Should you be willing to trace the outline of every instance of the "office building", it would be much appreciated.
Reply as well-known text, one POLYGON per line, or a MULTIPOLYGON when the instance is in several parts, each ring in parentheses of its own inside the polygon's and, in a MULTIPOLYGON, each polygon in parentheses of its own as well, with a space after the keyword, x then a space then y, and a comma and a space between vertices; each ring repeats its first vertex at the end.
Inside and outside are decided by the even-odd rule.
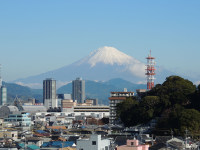
POLYGON ((91 103, 91 105, 98 105, 98 99, 87 99, 86 98, 85 103, 91 103))
POLYGON ((126 98, 131 97, 135 96, 134 95, 134 92, 127 92, 127 88, 126 90, 125 88, 123 92, 111 92, 111 96, 109 97, 110 103, 110 112, 109 123, 111 124, 115 124, 117 123, 116 116, 116 108, 117 104, 126 100, 126 98))
POLYGON ((56 80, 51 79, 53 78, 49 78, 43 81, 43 102, 45 107, 48 108, 53 107, 51 108, 57 107, 56 91, 56 80))
POLYGON ((77 101, 77 103, 84 103, 85 97, 85 81, 80 78, 76 78, 76 80, 73 80, 72 85, 72 95, 73 101, 77 101))
POLYGON ((2 87, 2 83, 1 70, 1 63, 0 65, 0 87, 2 87))
POLYGON ((12 114, 11 114, 7 117, 9 118, 4 118, 4 121, 7 122, 14 122, 19 125, 22 126, 31 126, 32 121, 31 120, 30 114, 25 112, 20 112, 22 113, 12 114))
POLYGON ((7 89, 4 85, 3 87, 2 81, 1 74, 1 64, 0 66, 0 105, 4 105, 7 104, 7 89))
POLYGON ((1 86, 0 90, 1 89, 0 94, 0 98, 1 102, 0 100, 0 105, 4 105, 7 104, 7 88, 5 86, 1 86))
POLYGON ((67 99, 71 100, 72 98, 71 94, 57 94, 57 97, 58 107, 62 107, 62 100, 67 99))

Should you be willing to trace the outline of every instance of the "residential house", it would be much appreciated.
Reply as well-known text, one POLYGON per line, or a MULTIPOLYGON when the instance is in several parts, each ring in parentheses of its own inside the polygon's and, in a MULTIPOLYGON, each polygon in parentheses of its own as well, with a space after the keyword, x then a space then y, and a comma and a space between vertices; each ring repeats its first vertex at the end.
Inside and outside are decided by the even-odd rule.
POLYGON ((115 149, 118 150, 149 150, 149 145, 140 145, 138 140, 134 139, 132 140, 127 140, 127 144, 125 145, 119 146, 115 149))
POLYGON ((78 139, 77 142, 77 150, 110 150, 110 147, 111 143, 110 139, 103 139, 102 140, 101 135, 92 134, 89 139, 78 139))
POLYGON ((4 130, 0 131, 0 138, 8 138, 16 141, 18 137, 18 131, 8 130, 4 130))

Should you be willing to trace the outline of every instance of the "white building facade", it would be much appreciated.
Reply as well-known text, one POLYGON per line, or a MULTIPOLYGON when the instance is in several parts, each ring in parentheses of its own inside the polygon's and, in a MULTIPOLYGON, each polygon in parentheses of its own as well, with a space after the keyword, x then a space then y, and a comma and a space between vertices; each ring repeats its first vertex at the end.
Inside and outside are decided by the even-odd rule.
POLYGON ((109 123, 111 124, 115 124, 116 118, 116 108, 117 104, 122 102, 126 100, 126 98, 131 97, 135 96, 134 95, 134 92, 127 92, 127 89, 125 89, 124 92, 111 92, 111 96, 109 97, 110 103, 110 112, 109 123))
POLYGON ((102 140, 101 135, 92 134, 90 138, 88 139, 78 139, 77 141, 77 145, 76 149, 79 150, 110 150, 110 145, 111 141, 108 139, 103 139, 102 140))

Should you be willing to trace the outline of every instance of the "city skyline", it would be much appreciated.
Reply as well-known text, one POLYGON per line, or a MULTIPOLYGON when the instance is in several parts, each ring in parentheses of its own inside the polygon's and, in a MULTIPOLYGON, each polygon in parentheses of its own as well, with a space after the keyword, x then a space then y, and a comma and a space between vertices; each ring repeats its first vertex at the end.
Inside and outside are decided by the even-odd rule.
POLYGON ((107 46, 112 46, 129 55, 145 63, 145 58, 151 48, 152 55, 156 57, 156 61, 159 66, 163 66, 169 70, 190 76, 194 76, 198 77, 200 73, 197 68, 198 68, 200 49, 199 41, 200 37, 200 32, 199 28, 200 22, 198 18, 200 11, 199 9, 200 1, 194 1, 190 2, 186 1, 137 1, 102 1, 98 2, 84 1, 61 1, 57 2, 53 1, 34 1, 0 1, 0 16, 1 20, 0 29, 0 49, 1 53, 0 58, 0 64, 2 64, 2 79, 5 81, 10 81, 35 75, 62 67, 70 64, 86 56, 91 52, 100 47, 107 46), (46 57, 49 61, 44 61, 46 57))

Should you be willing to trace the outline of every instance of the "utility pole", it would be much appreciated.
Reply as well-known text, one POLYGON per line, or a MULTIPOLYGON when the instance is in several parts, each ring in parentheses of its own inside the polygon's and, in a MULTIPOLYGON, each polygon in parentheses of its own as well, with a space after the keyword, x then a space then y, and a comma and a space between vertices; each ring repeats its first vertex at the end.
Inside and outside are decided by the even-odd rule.
POLYGON ((152 136, 151 141, 152 143, 152 147, 154 144, 153 137, 153 133, 152 136))
POLYGON ((185 144, 185 148, 187 148, 187 137, 188 131, 186 127, 185 133, 186 131, 186 135, 185 144))
POLYGON ((173 140, 173 130, 171 130, 171 135, 173 140))

